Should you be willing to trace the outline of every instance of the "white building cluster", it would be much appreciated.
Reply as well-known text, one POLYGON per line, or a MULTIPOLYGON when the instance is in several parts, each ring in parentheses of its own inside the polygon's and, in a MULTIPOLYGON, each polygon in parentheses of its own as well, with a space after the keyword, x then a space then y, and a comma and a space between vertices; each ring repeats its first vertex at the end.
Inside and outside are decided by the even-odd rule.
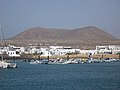
POLYGON ((30 54, 41 54, 41 56, 46 56, 50 55, 48 56, 57 55, 64 55, 68 53, 79 53, 80 51, 80 49, 72 49, 71 47, 59 46, 55 46, 43 47, 45 48, 41 47, 41 48, 37 46, 30 46, 28 47, 27 47, 25 52, 23 53, 30 54))
POLYGON ((21 55, 23 51, 24 53, 24 47, 17 47, 13 45, 9 45, 6 47, 0 47, 0 54, 6 54, 11 57, 20 57, 20 53, 21 55))
POLYGON ((73 53, 76 54, 86 54, 88 55, 92 54, 90 55, 97 54, 107 54, 105 53, 110 54, 120 54, 120 45, 112 45, 100 46, 96 46, 96 49, 94 50, 86 50, 74 49, 70 47, 66 46, 55 46, 43 47, 31 45, 26 47, 17 47, 13 45, 7 45, 9 46, 2 48, 1 46, 0 49, 0 55, 1 53, 4 54, 8 54, 8 56, 15 57, 20 57, 21 54, 40 54, 42 56, 46 56, 50 55, 48 56, 57 55, 64 55, 73 53))
POLYGON ((106 54, 104 53, 109 54, 120 54, 120 45, 107 45, 105 46, 96 46, 96 52, 98 55, 98 53, 102 54, 106 54))

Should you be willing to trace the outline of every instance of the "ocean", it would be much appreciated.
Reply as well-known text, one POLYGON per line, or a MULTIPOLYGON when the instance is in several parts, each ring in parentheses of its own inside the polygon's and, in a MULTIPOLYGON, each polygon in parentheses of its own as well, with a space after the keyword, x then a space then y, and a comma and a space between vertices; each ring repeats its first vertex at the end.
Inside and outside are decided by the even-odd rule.
POLYGON ((0 69, 0 90, 120 90, 120 62, 101 63, 81 64, 75 64, 57 65, 48 65, 46 64, 32 65, 28 63, 30 62, 16 61, 18 67, 14 69, 0 69))

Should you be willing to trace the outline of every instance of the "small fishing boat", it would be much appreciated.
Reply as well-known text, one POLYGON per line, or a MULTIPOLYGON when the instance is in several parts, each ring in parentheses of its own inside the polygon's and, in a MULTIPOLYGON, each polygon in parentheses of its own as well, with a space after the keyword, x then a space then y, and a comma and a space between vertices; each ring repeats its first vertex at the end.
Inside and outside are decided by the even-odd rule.
POLYGON ((47 63, 50 64, 64 64, 65 60, 61 59, 57 59, 55 60, 51 60, 47 63))
POLYGON ((16 63, 9 63, 2 60, 1 62, 0 60, 0 68, 16 68, 17 67, 16 63))
POLYGON ((42 62, 38 60, 32 60, 31 59, 30 64, 42 64, 42 62))

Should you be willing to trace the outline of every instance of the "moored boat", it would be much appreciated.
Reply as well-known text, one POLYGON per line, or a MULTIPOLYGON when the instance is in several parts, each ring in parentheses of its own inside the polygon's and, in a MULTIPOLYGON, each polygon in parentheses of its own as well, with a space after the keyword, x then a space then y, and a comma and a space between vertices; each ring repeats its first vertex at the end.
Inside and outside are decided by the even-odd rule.
POLYGON ((42 64, 42 62, 38 60, 31 60, 30 64, 42 64))
POLYGON ((0 68, 16 68, 17 67, 16 63, 9 63, 5 61, 0 61, 0 68))
MULTIPOLYGON (((1 57, 0 64, 0 68, 16 68, 17 67, 16 63, 9 63, 4 60, 3 59, 3 51, 2 53, 3 46, 1 49, 1 57)), ((1 29, 1 34, 3 38, 2 41, 4 39, 3 35, 2 27, 0 27, 1 29)), ((4 41, 5 41, 6 40, 4 40, 4 41)))

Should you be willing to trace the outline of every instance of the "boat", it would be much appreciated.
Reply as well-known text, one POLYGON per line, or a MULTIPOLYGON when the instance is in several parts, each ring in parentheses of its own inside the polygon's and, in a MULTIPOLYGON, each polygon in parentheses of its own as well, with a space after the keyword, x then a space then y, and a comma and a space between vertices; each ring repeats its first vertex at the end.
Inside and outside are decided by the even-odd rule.
POLYGON ((48 64, 48 60, 32 60, 31 59, 30 64, 48 64))
POLYGON ((105 62, 111 62, 116 61, 116 59, 110 58, 106 58, 102 61, 105 62))
MULTIPOLYGON (((5 60, 3 60, 3 56, 2 49, 4 48, 1 48, 1 55, 0 64, 0 68, 16 68, 17 67, 16 63, 5 62, 7 61, 5 60)), ((1 33, 4 39, 2 28, 1 26, 1 33)))
POLYGON ((75 59, 70 59, 66 61, 62 64, 79 64, 79 60, 75 59))
POLYGON ((47 63, 50 64, 64 64, 65 60, 61 59, 54 59, 56 60, 51 60, 47 63))
POLYGON ((101 62, 99 59, 89 58, 86 60, 86 63, 97 63, 101 62))
POLYGON ((9 63, 4 61, 0 61, 0 68, 16 68, 17 67, 16 63, 9 63))
POLYGON ((42 62, 38 60, 32 60, 31 59, 30 64, 42 64, 42 62))

